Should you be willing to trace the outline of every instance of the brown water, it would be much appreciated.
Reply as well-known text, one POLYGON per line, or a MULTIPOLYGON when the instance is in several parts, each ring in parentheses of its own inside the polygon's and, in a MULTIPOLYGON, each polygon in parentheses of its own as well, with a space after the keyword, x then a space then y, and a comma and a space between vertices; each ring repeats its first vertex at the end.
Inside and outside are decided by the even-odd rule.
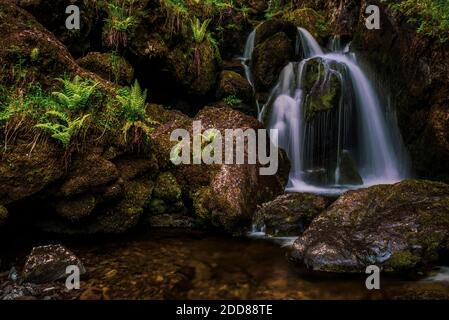
POLYGON ((381 277, 381 290, 368 291, 365 287, 365 276, 343 277, 334 275, 312 274, 289 263, 286 257, 287 250, 274 243, 264 240, 253 240, 245 238, 232 238, 225 236, 175 230, 152 230, 147 233, 110 242, 105 240, 95 244, 74 245, 70 247, 85 264, 88 274, 82 282, 81 299, 357 299, 426 298, 445 298, 449 296, 449 288, 447 284, 400 280, 381 277))

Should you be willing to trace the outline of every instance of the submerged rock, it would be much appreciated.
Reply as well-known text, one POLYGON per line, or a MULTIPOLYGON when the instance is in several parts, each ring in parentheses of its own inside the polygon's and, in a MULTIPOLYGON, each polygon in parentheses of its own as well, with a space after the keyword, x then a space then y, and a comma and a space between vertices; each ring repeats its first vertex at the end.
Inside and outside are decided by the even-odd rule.
POLYGON ((328 200, 322 197, 310 194, 302 193, 289 193, 278 197, 273 201, 262 204, 255 214, 254 222, 258 228, 265 226, 267 234, 278 236, 298 236, 302 234, 316 216, 326 209, 328 200))
POLYGON ((60 245, 49 245, 47 246, 35 247, 27 258, 25 264, 22 274, 23 281, 34 283, 47 283, 67 278, 66 268, 73 265, 79 267, 80 274, 84 274, 86 271, 82 263, 71 251, 60 245))
POLYGON ((385 272, 406 272, 424 269, 428 265, 438 261, 440 253, 448 252, 449 220, 449 186, 443 183, 420 180, 408 180, 392 185, 380 185, 345 193, 324 212, 315 219, 303 235, 295 241, 291 257, 303 263, 312 270, 332 272, 364 272, 367 265, 377 265, 385 272))

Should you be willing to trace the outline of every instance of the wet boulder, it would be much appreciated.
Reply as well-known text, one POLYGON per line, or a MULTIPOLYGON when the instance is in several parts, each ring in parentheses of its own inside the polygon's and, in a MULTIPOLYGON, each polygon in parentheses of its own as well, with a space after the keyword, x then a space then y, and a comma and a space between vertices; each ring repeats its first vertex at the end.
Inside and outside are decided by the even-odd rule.
POLYGON ((339 174, 338 183, 345 185, 363 185, 363 180, 358 171, 356 163, 347 150, 343 150, 341 153, 341 156, 339 168, 339 174))
POLYGON ((292 258, 313 270, 331 272, 364 272, 367 265, 376 265, 386 272, 402 273, 419 271, 437 262, 441 254, 447 254, 449 248, 447 240, 449 235, 449 186, 443 183, 420 180, 408 180, 392 185, 380 185, 345 193, 324 212, 315 218, 303 235, 297 239, 293 247, 292 258))
POLYGON ((25 264, 22 274, 22 278, 24 282, 39 283, 47 283, 67 278, 66 268, 69 266, 75 266, 79 268, 80 274, 84 274, 86 271, 81 261, 70 251, 61 245, 46 245, 48 246, 35 247, 27 258, 25 264))
POLYGON ((295 42, 285 32, 279 31, 270 36, 271 30, 264 31, 263 25, 256 30, 256 46, 255 46, 252 58, 252 63, 254 82, 257 91, 268 91, 274 86, 282 69, 294 58, 295 52, 295 42))
MULTIPOLYGON (((276 174, 269 176, 263 176, 259 174, 260 163, 236 165, 232 164, 194 165, 183 164, 173 167, 171 171, 175 177, 182 190, 183 194, 191 199, 196 216, 205 222, 225 229, 230 232, 239 232, 250 226, 252 216, 258 205, 282 193, 288 176, 289 162, 282 150, 279 154, 279 168, 276 174)), ((224 136, 224 129, 263 129, 262 125, 254 118, 227 107, 204 107, 193 120, 201 120, 203 130, 213 128, 218 130, 224 136)), ((192 139, 192 119, 184 117, 178 117, 155 130, 152 136, 154 141, 168 161, 171 149, 177 144, 168 140, 173 129, 183 128, 190 132, 190 138, 192 139)), ((249 152, 246 144, 245 153, 249 152)))
POLYGON ((121 85, 130 85, 134 77, 134 70, 131 64, 122 57, 116 54, 108 53, 91 52, 76 61, 82 67, 87 70, 97 74, 104 79, 110 81, 114 82, 121 85))
POLYGON ((323 197, 305 193, 290 193, 279 196, 272 201, 262 204, 257 211, 254 218, 254 223, 258 229, 265 227, 267 234, 277 236, 298 236, 302 234, 310 224, 314 218, 326 209, 328 203, 327 199, 323 197))

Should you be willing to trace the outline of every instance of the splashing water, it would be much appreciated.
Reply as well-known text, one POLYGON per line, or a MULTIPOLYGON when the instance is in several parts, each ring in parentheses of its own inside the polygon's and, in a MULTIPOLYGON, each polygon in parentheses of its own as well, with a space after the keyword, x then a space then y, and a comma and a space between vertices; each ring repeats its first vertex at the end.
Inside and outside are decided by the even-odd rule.
MULTIPOLYGON (((303 60, 291 62, 285 66, 266 103, 259 110, 259 121, 263 122, 270 128, 279 130, 279 146, 286 151, 292 164, 287 191, 337 194, 347 190, 385 183, 394 183, 408 177, 408 158, 398 129, 392 115, 382 106, 387 103, 382 101, 379 94, 358 62, 348 43, 344 47, 339 37, 333 38, 329 46, 332 52, 326 53, 308 31, 298 27, 298 37, 296 43, 296 54, 302 53, 303 60)), ((248 39, 242 61, 250 61, 254 45, 256 31, 252 31, 248 39)), ((243 62, 248 81, 253 86, 250 64, 243 62)))

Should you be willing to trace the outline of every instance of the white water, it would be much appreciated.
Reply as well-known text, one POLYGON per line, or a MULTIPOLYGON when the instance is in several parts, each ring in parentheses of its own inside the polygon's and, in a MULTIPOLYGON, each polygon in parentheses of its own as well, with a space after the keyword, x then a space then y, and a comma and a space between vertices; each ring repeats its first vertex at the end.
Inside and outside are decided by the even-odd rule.
MULTIPOLYGON (((292 165, 287 191, 322 193, 340 193, 346 190, 378 184, 388 184, 397 182, 407 177, 408 169, 407 158, 398 129, 394 127, 396 122, 388 118, 388 114, 368 76, 357 61, 355 54, 350 52, 349 44, 343 47, 339 38, 335 38, 330 45, 332 52, 326 53, 307 30, 298 28, 297 54, 302 53, 303 60, 290 62, 281 72, 278 82, 274 87, 268 100, 259 112, 259 120, 266 123, 269 128, 279 130, 279 146, 287 152, 292 165), (341 86, 341 96, 338 110, 319 112, 312 121, 306 121, 305 117, 307 100, 310 92, 303 92, 308 69, 304 66, 313 60, 319 62, 318 77, 315 86, 325 87, 333 76, 338 78, 341 86), (353 158, 358 172, 363 181, 362 185, 351 185, 340 183, 341 167, 341 156, 344 152, 353 158), (310 177, 318 174, 330 176, 332 181, 321 182, 311 181, 310 177), (333 170, 322 163, 326 159, 333 156, 336 151, 336 166, 333 170)), ((247 41, 243 61, 250 61, 254 47, 255 31, 253 31, 247 41)), ((245 71, 248 81, 253 85, 250 64, 244 63, 245 71)))

